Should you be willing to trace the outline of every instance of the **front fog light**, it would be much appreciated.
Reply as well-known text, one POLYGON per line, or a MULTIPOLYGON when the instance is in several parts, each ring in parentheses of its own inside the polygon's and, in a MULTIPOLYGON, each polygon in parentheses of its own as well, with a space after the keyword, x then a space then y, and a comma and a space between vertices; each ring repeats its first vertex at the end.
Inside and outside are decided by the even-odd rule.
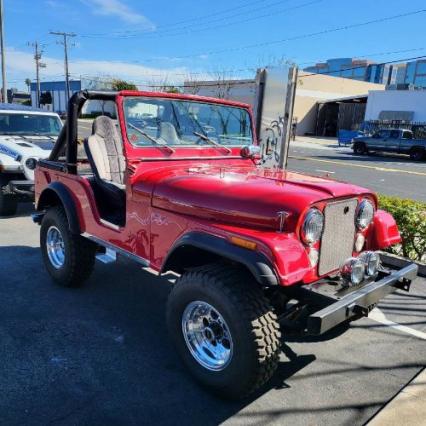
POLYGON ((343 265, 340 270, 342 277, 347 284, 352 285, 357 285, 361 283, 364 279, 365 273, 365 265, 363 261, 358 258, 349 258, 343 265))
POLYGON ((380 264, 380 258, 378 254, 374 252, 365 252, 360 255, 359 259, 364 263, 365 271, 366 275, 371 277, 377 275, 380 264))

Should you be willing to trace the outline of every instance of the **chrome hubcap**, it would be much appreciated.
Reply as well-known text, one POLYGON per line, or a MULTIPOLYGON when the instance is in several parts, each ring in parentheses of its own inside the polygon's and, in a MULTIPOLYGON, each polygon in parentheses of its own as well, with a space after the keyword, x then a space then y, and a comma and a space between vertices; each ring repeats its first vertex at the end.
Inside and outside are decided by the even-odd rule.
POLYGON ((47 231, 46 244, 48 257, 53 267, 57 269, 61 268, 64 264, 65 260, 65 250, 64 241, 60 232, 58 228, 52 225, 47 231))
POLYGON ((223 318, 218 311, 206 302, 198 301, 194 301, 187 306, 182 317, 182 330, 185 341, 192 355, 200 365, 210 370, 217 371, 223 370, 229 363, 232 357, 233 351, 233 343, 229 328, 223 318))

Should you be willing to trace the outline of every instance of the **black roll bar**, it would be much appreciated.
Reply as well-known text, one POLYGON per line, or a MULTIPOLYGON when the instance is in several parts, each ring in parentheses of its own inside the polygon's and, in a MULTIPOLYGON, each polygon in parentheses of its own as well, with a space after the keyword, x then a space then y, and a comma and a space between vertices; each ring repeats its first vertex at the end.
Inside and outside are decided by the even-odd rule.
POLYGON ((78 118, 83 106, 87 100, 92 100, 115 101, 118 92, 114 91, 97 91, 83 90, 73 94, 69 100, 68 104, 67 119, 65 124, 61 131, 48 159, 55 162, 65 146, 66 158, 66 172, 72 174, 77 174, 77 146, 78 118))

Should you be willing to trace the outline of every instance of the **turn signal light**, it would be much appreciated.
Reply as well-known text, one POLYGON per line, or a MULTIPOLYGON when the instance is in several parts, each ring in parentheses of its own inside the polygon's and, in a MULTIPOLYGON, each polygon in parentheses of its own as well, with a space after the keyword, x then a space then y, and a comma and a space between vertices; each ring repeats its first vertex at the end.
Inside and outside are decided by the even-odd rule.
POLYGON ((255 242, 238 237, 234 237, 234 236, 230 238, 231 243, 237 246, 238 246, 251 250, 256 250, 257 246, 257 245, 255 242))

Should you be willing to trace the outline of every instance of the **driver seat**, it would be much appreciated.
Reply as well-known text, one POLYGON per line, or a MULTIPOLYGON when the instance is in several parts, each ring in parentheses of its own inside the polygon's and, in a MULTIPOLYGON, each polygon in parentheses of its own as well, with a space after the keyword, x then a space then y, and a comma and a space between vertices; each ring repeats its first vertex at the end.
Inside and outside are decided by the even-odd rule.
POLYGON ((92 134, 84 143, 84 147, 90 164, 94 173, 94 177, 97 191, 103 202, 108 204, 117 209, 125 209, 125 192, 124 175, 126 164, 123 152, 122 142, 115 125, 112 119, 106 116, 99 116, 94 120, 92 128, 92 134))

